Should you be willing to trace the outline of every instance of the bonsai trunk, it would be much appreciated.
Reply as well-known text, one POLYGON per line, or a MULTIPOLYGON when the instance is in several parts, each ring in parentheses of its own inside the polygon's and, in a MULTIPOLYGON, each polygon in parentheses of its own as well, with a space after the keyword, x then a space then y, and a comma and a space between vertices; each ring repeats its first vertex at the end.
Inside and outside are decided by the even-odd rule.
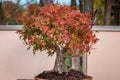
POLYGON ((75 54, 72 54, 72 59, 71 57, 72 61, 72 69, 77 70, 75 71, 80 71, 80 63, 81 65, 80 60, 80 55, 79 57, 80 52, 78 48, 75 54))
POLYGON ((57 54, 56 52, 56 57, 55 64, 53 70, 54 71, 58 72, 59 73, 66 72, 67 70, 65 62, 66 58, 66 55, 64 50, 58 50, 57 54))

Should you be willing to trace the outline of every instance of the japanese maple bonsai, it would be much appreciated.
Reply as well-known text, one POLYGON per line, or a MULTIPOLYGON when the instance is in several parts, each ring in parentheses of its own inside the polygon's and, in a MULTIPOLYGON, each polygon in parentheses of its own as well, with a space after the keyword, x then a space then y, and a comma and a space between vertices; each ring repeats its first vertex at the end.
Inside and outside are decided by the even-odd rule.
POLYGON ((18 32, 20 36, 20 37, 26 45, 29 45, 29 47, 33 47, 33 51, 34 53, 37 51, 42 51, 46 50, 49 56, 50 55, 56 54, 56 58, 54 67, 52 71, 55 72, 60 73, 67 72, 65 61, 66 59, 66 52, 68 52, 68 50, 71 54, 75 54, 76 50, 79 49, 80 53, 78 56, 82 54, 90 51, 92 47, 92 45, 96 43, 98 39, 96 38, 95 33, 91 30, 92 24, 91 15, 89 14, 80 13, 79 11, 74 10, 67 6, 63 5, 54 4, 50 4, 43 7, 29 6, 29 16, 25 19, 22 30, 19 30, 18 32))

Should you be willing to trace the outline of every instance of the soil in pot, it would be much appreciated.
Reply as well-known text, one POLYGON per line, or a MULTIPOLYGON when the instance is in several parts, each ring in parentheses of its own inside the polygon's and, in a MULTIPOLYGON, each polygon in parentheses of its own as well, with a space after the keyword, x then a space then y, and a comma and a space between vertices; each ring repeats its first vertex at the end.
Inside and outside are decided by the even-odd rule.
POLYGON ((92 77, 91 76, 87 76, 82 73, 78 71, 76 71, 72 69, 67 72, 64 72, 60 74, 61 73, 50 71, 52 72, 43 72, 36 76, 35 79, 36 80, 92 80, 92 77))

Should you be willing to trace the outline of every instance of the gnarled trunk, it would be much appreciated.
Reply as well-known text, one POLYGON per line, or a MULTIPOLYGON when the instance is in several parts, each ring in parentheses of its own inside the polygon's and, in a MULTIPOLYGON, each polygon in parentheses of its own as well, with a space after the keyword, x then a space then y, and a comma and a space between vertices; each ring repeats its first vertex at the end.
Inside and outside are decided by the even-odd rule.
POLYGON ((56 57, 55 64, 53 70, 54 71, 58 72, 59 73, 66 72, 67 70, 65 62, 66 58, 66 55, 64 50, 58 50, 57 54, 56 52, 56 57))

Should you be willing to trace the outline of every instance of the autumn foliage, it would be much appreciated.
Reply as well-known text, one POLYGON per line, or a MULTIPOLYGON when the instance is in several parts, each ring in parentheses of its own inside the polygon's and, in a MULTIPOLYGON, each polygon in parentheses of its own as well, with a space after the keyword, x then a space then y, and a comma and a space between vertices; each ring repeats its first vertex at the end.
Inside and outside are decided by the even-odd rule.
POLYGON ((74 52, 78 49, 80 49, 81 52, 90 52, 90 50, 92 47, 92 45, 96 43, 98 39, 96 38, 95 33, 91 30, 92 22, 91 17, 93 17, 89 14, 80 13, 79 11, 73 10, 69 7, 61 5, 55 4, 51 4, 43 7, 31 6, 30 4, 29 9, 29 15, 24 22, 22 30, 19 30, 18 32, 21 38, 25 43, 31 47, 33 47, 33 50, 34 52, 39 50, 41 51, 45 50, 48 51, 49 55, 53 54, 53 53, 57 52, 56 46, 58 46, 60 49, 71 50, 72 53, 76 53, 74 52))

